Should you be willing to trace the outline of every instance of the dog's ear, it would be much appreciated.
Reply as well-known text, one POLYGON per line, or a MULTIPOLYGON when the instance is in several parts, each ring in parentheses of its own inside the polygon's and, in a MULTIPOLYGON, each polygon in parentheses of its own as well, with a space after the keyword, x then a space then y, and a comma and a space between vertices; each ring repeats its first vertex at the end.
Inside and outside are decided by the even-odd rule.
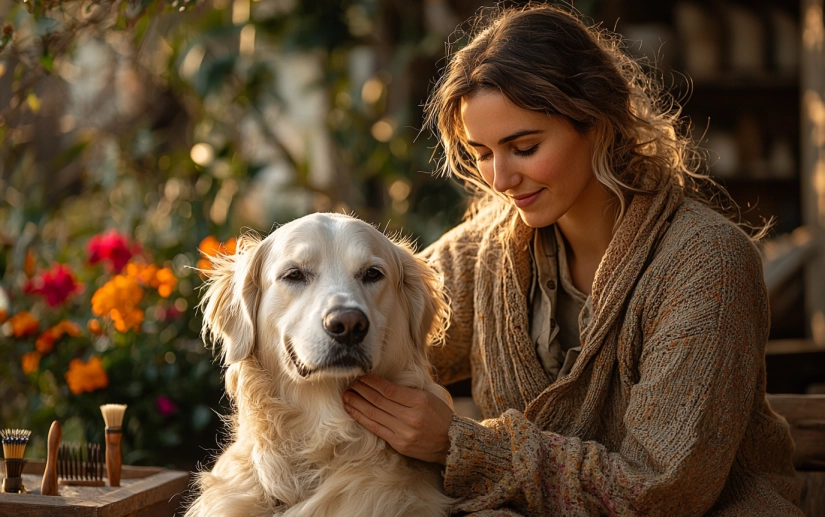
POLYGON ((261 294, 260 283, 262 266, 271 241, 261 241, 245 237, 239 245, 237 253, 230 256, 211 257, 212 269, 206 272, 208 277, 205 293, 200 303, 203 310, 204 322, 202 332, 203 339, 210 338, 213 344, 221 340, 223 361, 226 366, 239 362, 251 354, 255 345, 257 312, 261 294))
POLYGON ((440 275, 422 259, 413 255, 400 245, 399 255, 402 271, 401 287, 407 303, 410 316, 410 331, 415 343, 420 346, 442 344, 449 321, 450 311, 448 300, 440 275))

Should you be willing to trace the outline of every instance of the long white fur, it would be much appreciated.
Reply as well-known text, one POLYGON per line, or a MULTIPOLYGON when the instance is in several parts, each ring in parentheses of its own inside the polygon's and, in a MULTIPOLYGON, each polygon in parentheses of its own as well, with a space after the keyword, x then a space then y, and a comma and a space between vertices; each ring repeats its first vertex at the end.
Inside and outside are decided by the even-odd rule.
POLYGON ((452 406, 448 393, 431 379, 425 346, 442 340, 449 310, 438 276, 401 241, 394 242, 366 223, 340 214, 312 214, 282 226, 262 241, 244 237, 236 255, 216 258, 202 302, 205 337, 222 342, 226 389, 234 409, 230 420, 230 443, 220 454, 211 472, 198 473, 195 482, 196 495, 185 516, 190 517, 240 516, 339 517, 440 517, 448 515, 451 501, 443 492, 439 466, 404 457, 356 423, 342 408, 341 392, 351 380, 366 372, 358 368, 314 372, 307 378, 301 377, 285 349, 288 340, 300 360, 311 367, 323 355, 325 338, 321 322, 323 310, 335 304, 361 308, 371 323, 363 345, 371 357, 371 371, 399 384, 430 391, 452 406), (285 282, 281 276, 290 263, 313 273, 305 285, 285 282), (367 284, 362 280, 364 268, 377 266, 385 275, 380 282, 367 284))

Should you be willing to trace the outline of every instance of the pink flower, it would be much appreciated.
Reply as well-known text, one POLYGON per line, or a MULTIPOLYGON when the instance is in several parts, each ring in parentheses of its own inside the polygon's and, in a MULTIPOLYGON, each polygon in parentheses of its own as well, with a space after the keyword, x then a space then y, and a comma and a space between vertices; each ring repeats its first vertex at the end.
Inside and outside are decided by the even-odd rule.
POLYGON ((133 255, 139 251, 139 247, 136 243, 130 247, 127 237, 118 233, 114 230, 110 230, 109 232, 93 236, 88 243, 89 263, 96 263, 108 259, 115 273, 119 273, 129 261, 133 255))
POLYGON ((156 409, 158 413, 163 417, 170 416, 178 411, 178 407, 170 398, 165 395, 161 395, 156 398, 156 409))
POLYGON ((67 300, 71 295, 82 291, 82 285, 76 281, 71 269, 63 264, 55 264, 52 269, 39 276, 27 281, 24 287, 24 292, 42 295, 48 304, 53 307, 61 304, 67 300))

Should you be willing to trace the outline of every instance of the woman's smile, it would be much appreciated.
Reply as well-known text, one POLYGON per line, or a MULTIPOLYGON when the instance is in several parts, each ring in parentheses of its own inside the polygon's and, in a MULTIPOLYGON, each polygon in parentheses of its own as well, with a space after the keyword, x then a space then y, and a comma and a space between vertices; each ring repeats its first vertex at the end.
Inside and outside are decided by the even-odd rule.
POLYGON ((520 209, 523 209, 527 207, 538 199, 543 189, 531 193, 519 195, 512 195, 510 196, 515 206, 520 209))

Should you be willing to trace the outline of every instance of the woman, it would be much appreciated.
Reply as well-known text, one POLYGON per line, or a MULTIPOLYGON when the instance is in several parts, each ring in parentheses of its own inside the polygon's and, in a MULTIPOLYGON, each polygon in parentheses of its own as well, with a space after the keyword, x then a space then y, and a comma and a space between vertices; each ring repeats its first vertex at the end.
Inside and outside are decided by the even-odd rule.
POLYGON ((441 166, 475 188, 477 201, 466 220, 422 253, 444 276, 453 312, 445 346, 433 349, 432 361, 443 384, 472 377, 474 399, 486 420, 480 423, 459 416, 426 394, 367 375, 343 393, 346 410, 359 422, 406 456, 445 464, 445 491, 459 500, 455 509, 475 515, 801 515, 792 503, 799 493, 791 460, 793 446, 786 423, 765 402, 764 350, 769 328, 768 303, 758 251, 745 233, 705 203, 702 193, 713 187, 692 142, 676 130, 680 115, 622 49, 619 38, 583 25, 576 16, 551 6, 535 5, 499 11, 477 29, 469 44, 452 56, 427 106, 427 121, 438 133, 446 158, 441 166))

